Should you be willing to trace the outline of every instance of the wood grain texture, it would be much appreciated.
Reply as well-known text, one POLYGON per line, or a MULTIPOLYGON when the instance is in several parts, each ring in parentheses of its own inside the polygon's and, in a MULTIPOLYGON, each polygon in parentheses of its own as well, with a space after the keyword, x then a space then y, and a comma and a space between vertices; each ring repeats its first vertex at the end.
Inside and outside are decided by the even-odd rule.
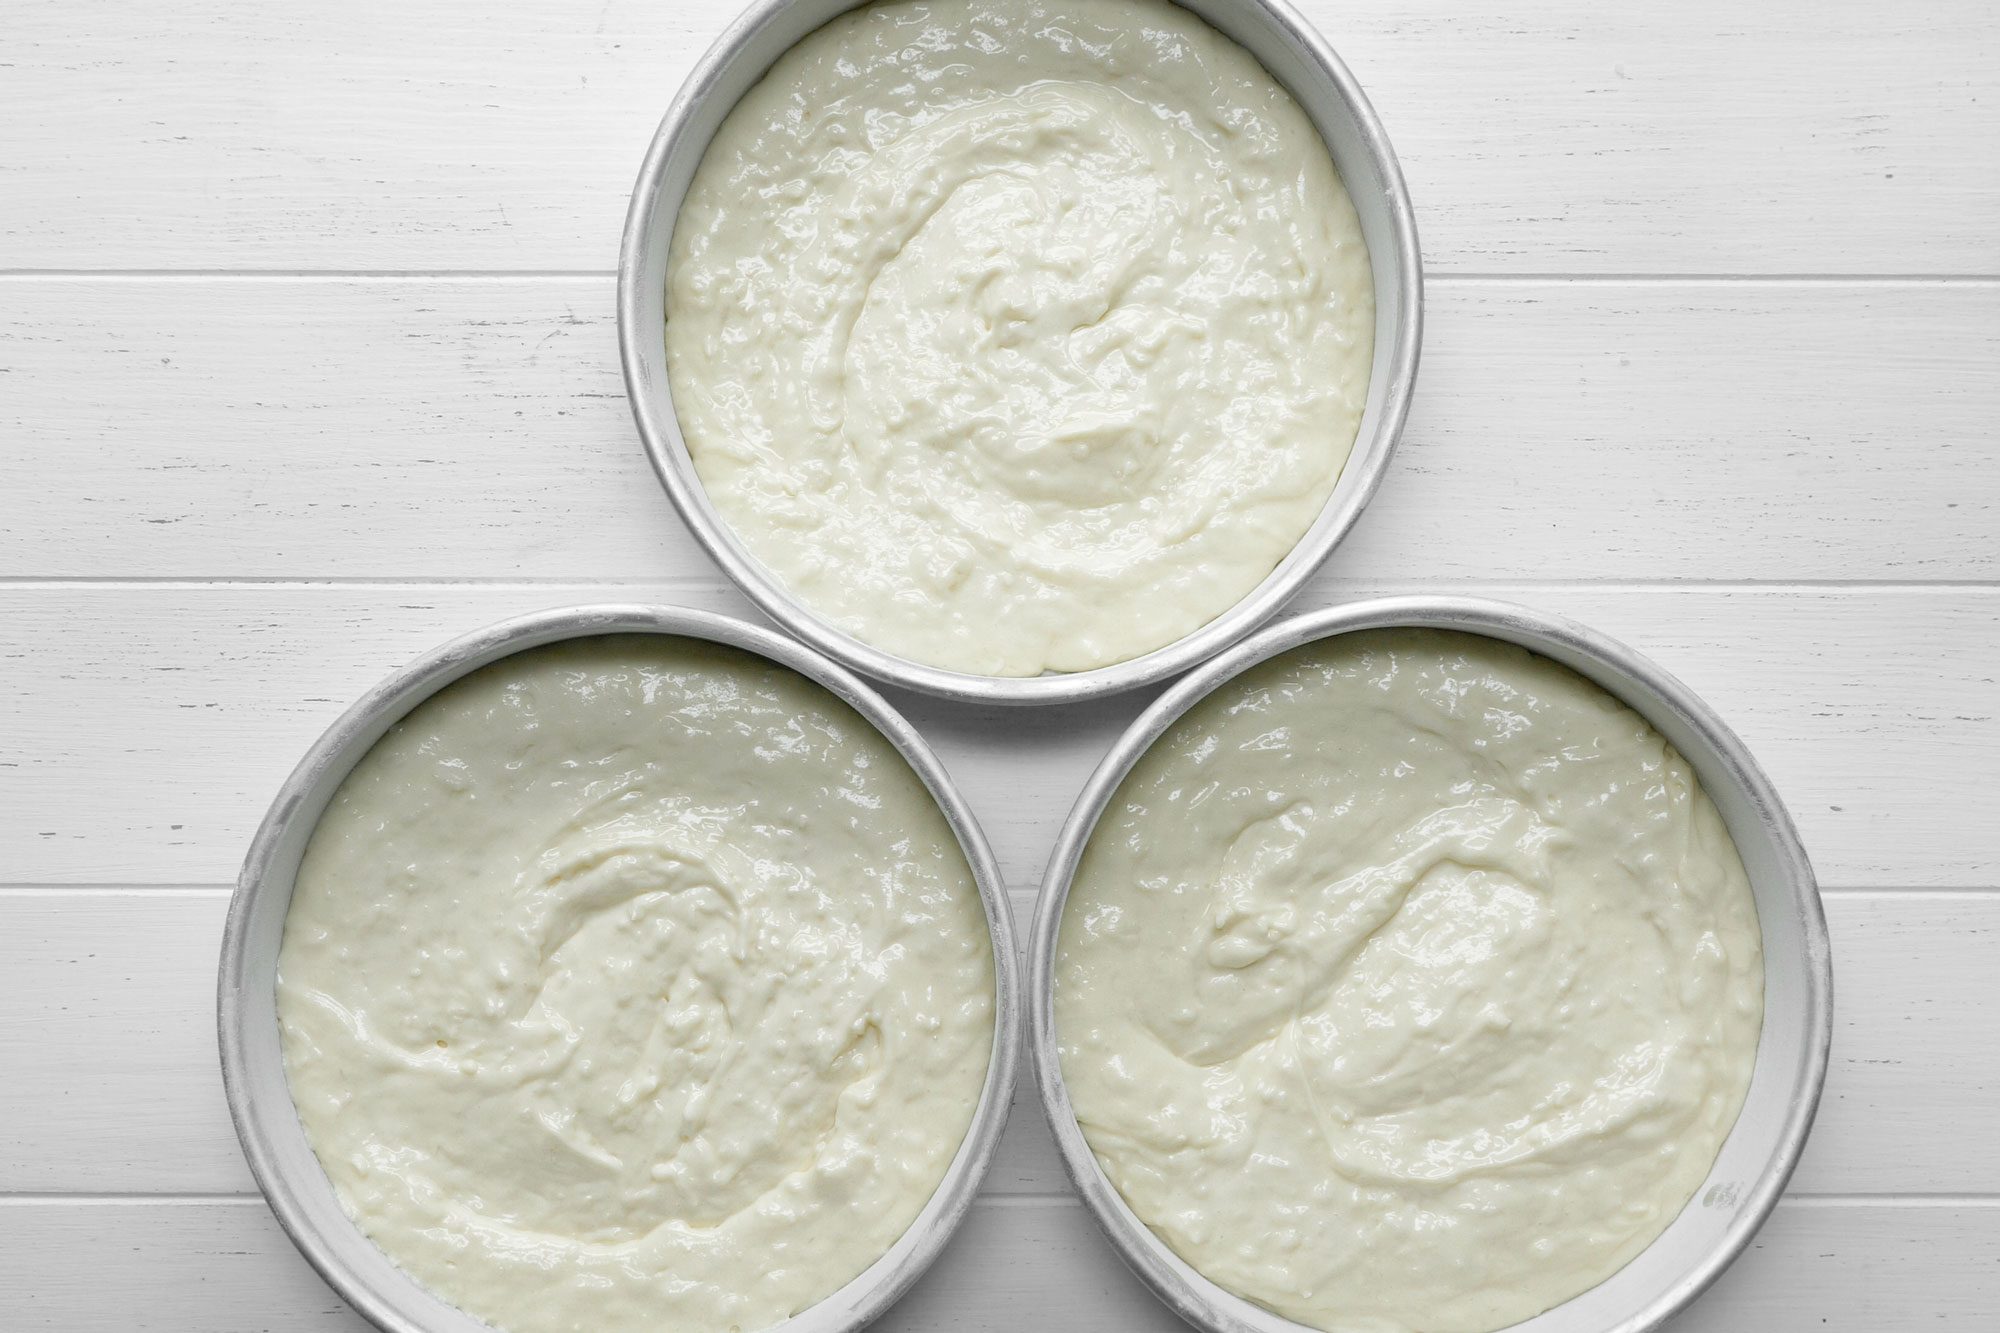
MULTIPOLYGON (((360 690, 445 637, 518 611, 578 601, 661 600, 745 612, 682 529, 642 458, 617 375, 610 272, 633 174, 659 112, 740 0, 347 0, 342 5, 13 0, 0 27, 0 1329, 96 1333, 366 1333, 277 1231, 241 1163, 215 1074, 213 971, 226 894, 252 827, 302 749, 360 690)), ((1675 1333, 1993 1329, 2000 1314, 2000 1039, 1989 1015, 2000 920, 2000 436, 2000 9, 1981 0, 1780 0, 1613 7, 1577 0, 1300 0, 1367 87, 1406 165, 1430 274, 1425 362, 1405 444, 1372 508, 1299 607, 1380 591, 1475 590, 1571 613, 1653 654, 1723 711, 1791 803, 1829 894, 1838 988, 1832 1071, 1793 1197, 1675 1333)), ((1065 1186, 1026 1076, 984 1197, 939 1266, 879 1327, 1163 1333, 1180 1327, 1121 1268, 1065 1186)), ((1054 831, 1089 769, 1147 695, 1087 707, 1011 713, 896 698, 941 752, 983 818, 1025 915, 1054 831)))
MULTIPOLYGON (((0 871, 13 883, 229 883, 265 806, 309 743, 345 706, 395 667, 455 635, 515 613, 587 601, 667 602, 744 613, 741 595, 711 580, 617 586, 0 585, 0 765, 0 871)), ((1482 592, 1576 617, 1654 657, 1712 703, 1761 758, 1793 812, 1826 886, 2000 886, 2000 851, 1990 835, 2000 818, 2000 727, 1994 665, 2000 658, 2000 588, 1495 587, 1482 592)), ((1144 692, 1084 706, 1012 710, 898 698, 965 790, 1012 885, 1036 884, 1057 829, 1086 776, 1149 695, 1144 692)), ((1317 607, 1387 589, 1320 580, 1294 606, 1317 607)))
MULTIPOLYGON (((13 204, 0 217, 0 266, 19 268, 610 269, 633 175, 653 127, 691 64, 738 8, 737 0, 475 3, 465 0, 365 0, 313 6, 16 0, 0 45, 7 76, 0 120, 0 177, 13 204)), ((1303 8, 1358 73, 1403 158, 1430 262, 1437 271, 1752 273, 2000 273, 2000 243, 1989 221, 2000 201, 2000 108, 1986 77, 2000 57, 2000 14, 1982 0, 1886 6, 1861 0, 1703 0, 1671 6, 1604 6, 1581 0, 1488 0, 1447 9, 1419 0, 1356 6, 1305 0, 1303 8)))
MULTIPOLYGON (((121 1201, 0 1203, 0 1318, 10 1330, 69 1333, 367 1333, 369 1326, 348 1310, 298 1256, 259 1199, 235 1201, 121 1201)), ((1675 1333, 1805 1333, 1890 1328, 1989 1331, 2000 1297, 2000 1208, 1979 1203, 1838 1205, 1788 1202, 1782 1204, 1745 1254, 1674 1327, 1675 1333)), ((1082 1208, 1062 1200, 978 1203, 937 1264, 875 1328, 893 1333, 950 1328, 968 1333, 1016 1333, 1023 1328, 1059 1333, 1184 1333, 1184 1327, 1122 1267, 1082 1208)))
MULTIPOLYGON (((1 491, 39 499, 0 520, 0 570, 15 576, 102 577, 137 571, 156 577, 635 579, 708 571, 642 456, 619 376, 610 280, 0 280, 1 491)), ((2000 451, 1990 427, 2000 414, 2000 285, 1490 282, 1434 282, 1424 363, 1408 432, 1383 489, 1330 568, 1359 579, 1968 580, 2000 575, 2000 451)))
MULTIPOLYGON (((0 972, 0 1062, 11 1075, 0 1083, 0 1192, 250 1193, 256 1188, 241 1160, 221 1093, 214 1041, 214 972, 227 897, 221 890, 56 891, 0 894, 0 932, 12 963, 0 972)), ((1969 1191, 2000 1194, 2000 1148, 1970 1127, 2000 1124, 2000 1041, 1990 1024, 1991 960, 2000 942, 2000 894, 1833 894, 1828 901, 1839 1003, 1832 1066, 1818 1123, 1793 1185, 1793 1193, 1836 1194, 1969 1191)), ((985 1186, 988 1194, 1066 1194, 1069 1189, 1027 1071, 1023 1070, 1008 1127, 985 1186)), ((1013 895, 1023 936, 1034 906, 1031 890, 1013 895)))

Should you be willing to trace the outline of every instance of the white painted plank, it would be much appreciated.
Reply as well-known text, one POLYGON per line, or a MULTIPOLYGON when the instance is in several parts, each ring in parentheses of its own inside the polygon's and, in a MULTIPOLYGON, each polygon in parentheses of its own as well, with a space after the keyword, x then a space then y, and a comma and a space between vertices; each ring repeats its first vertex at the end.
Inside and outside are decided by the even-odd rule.
MULTIPOLYGON (((738 0, 475 3, 464 0, 365 0, 310 6, 183 0, 174 5, 17 0, 0 35, 0 65, 9 68, 0 117, 0 179, 12 204, 0 218, 0 265, 25 268, 609 269, 637 160, 690 63, 739 7, 738 0)), ((1431 262, 1441 270, 1560 272, 2000 272, 2000 244, 1989 222, 2000 200, 2000 106, 1990 76, 2000 56, 2000 16, 1982 0, 1884 6, 1869 0, 1700 0, 1669 6, 1605 6, 1582 0, 1486 0, 1445 10, 1421 0, 1382 0, 1366 7, 1310 0, 1301 5, 1358 72, 1404 158, 1431 262)))
POLYGON ((2000 1029, 1993 1017, 1995 960, 2000 954, 2000 897, 1983 894, 1832 895, 1826 901, 1835 967, 1835 1024, 1829 1075, 1818 1117, 1792 1188, 1796 1191, 1841 1192, 2000 1193, 2000 1147, 1993 1134, 2000 1121, 2000 1029))
MULTIPOLYGON (((0 1203, 0 1317, 10 1329, 89 1333, 363 1333, 370 1327, 351 1313, 299 1258, 260 1200, 237 1201, 0 1203)), ((2000 1295, 2000 1207, 1979 1204, 1836 1204, 1783 1202, 1746 1254, 1674 1327, 1676 1333, 1824 1333, 1824 1329, 1989 1329, 2000 1295)), ((1169 1333, 1185 1328, 1122 1267, 1082 1208, 1066 1201, 978 1204, 937 1264, 877 1326, 886 1333, 947 1328, 972 1333, 1015 1333, 1024 1328, 1060 1333, 1169 1333)))
MULTIPOLYGON (((670 578, 710 571, 642 457, 618 375, 610 280, 204 280, 200 279, 0 281, 1 493, 36 497, 0 519, 0 569, 18 577, 575 578, 670 578)), ((1385 488, 1333 564, 1344 576, 1365 579, 1970 579, 2000 576, 2000 449, 1991 428, 2000 411, 2000 285, 1490 282, 1434 282, 1424 369, 1407 437, 1385 488)))
POLYGON ((216 970, 227 897, 224 893, 150 890, 136 893, 0 894, 0 1066, 9 1072, 0 1081, 0 1193, 84 1191, 231 1193, 256 1191, 241 1156, 222 1093, 215 1034, 216 970))
MULTIPOLYGON (((350 701, 392 669, 447 638, 510 614, 576 602, 657 601, 743 611, 739 594, 708 581, 633 586, 284 586, 82 585, 0 586, 0 810, 0 874, 13 883, 227 883, 268 801, 308 744, 350 701)), ((1799 821, 1823 883, 1838 887, 2000 886, 2000 851, 1989 834, 2000 820, 2000 732, 1994 662, 2000 659, 2000 588, 1649 588, 1503 585, 1483 592, 1572 615, 1648 652, 1711 701, 1763 760, 1799 821)), ((1087 774, 1145 699, 1142 693, 1087 706, 1010 711, 902 699, 965 789, 1012 884, 1037 883, 1056 831, 1087 774)), ((1298 601, 1303 608, 1401 588, 1361 587, 1319 579, 1298 601)))
MULTIPOLYGON (((108 1192, 220 1194, 255 1190, 240 1157, 221 1094, 213 1036, 215 956, 227 900, 222 891, 52 891, 0 896, 0 1038, 0 1192, 108 1192)), ((2000 1192, 2000 1151, 1989 1130, 2000 1121, 2000 1038, 1990 1021, 1992 956, 2000 941, 2000 895, 1901 893, 1830 896, 1838 998, 1835 1047, 1823 1108, 1793 1190, 1809 1193, 2000 1192)), ((1025 1069, 1010 1121, 986 1185, 992 1194, 1066 1193, 1068 1186, 1025 1069)), ((1015 894, 1016 918, 1025 930, 1032 911, 1032 892, 1015 894)))

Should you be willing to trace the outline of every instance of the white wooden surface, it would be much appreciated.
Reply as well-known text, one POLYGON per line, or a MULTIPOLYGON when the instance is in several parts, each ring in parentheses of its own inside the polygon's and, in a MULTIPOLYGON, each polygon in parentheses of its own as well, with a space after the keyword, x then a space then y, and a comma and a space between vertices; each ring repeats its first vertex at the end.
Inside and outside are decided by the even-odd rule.
MULTIPOLYGON (((358 1330, 274 1228, 234 1148, 213 1064, 212 969, 228 881, 264 803, 305 744, 357 692, 430 643, 512 611, 582 600, 668 600, 744 610, 679 528, 637 450, 615 369, 610 270, 628 183, 659 110, 735 1, 359 0, 307 7, 232 0, 8 0, 0 14, 0 1330, 358 1330)), ((1693 1331, 2000 1327, 2000 836, 2000 13, 1982 0, 1713 0, 1631 7, 1572 0, 1314 0, 1306 6, 1369 87, 1407 164, 1432 277, 1426 362, 1405 448, 1375 507, 1300 604, 1393 589, 1471 589, 1574 613, 1654 654, 1729 715, 1787 793, 1828 890, 1840 1005, 1826 1105, 1792 1193, 1749 1254, 1678 1327, 1693 1331)), ((886 1327, 1131 1332, 1170 1327, 1066 1196, 1047 1133, 1024 1091, 987 1192, 961 1237, 886 1327)), ((979 807, 1025 915, 1052 831, 1093 759, 1143 699, 1029 716, 905 701, 979 807)))

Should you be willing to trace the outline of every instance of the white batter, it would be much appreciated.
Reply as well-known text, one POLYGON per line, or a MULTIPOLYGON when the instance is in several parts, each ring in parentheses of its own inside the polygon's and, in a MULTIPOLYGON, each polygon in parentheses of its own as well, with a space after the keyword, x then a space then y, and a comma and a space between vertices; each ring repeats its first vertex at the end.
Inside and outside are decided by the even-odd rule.
POLYGON ((669 261, 666 342, 674 407, 708 496, 749 551, 812 610, 865 641, 911 660, 977 674, 1029 675, 1113 664, 1173 642, 1230 608, 1272 571, 1320 513, 1352 446, 1368 388, 1374 313, 1368 258, 1354 210, 1316 132, 1295 103, 1244 50, 1166 0, 933 0, 869 5, 803 39, 729 115, 701 163, 679 215, 669 261))
POLYGON ((665 635, 583 639, 514 656, 454 684, 419 707, 365 756, 318 825, 300 873, 280 958, 279 1013, 291 1086, 307 1134, 349 1214, 391 1258, 444 1299, 510 1333, 762 1329, 832 1293, 890 1248, 927 1202, 959 1147, 982 1088, 992 1044, 993 952, 975 883, 942 813, 903 758, 868 723, 812 682, 749 655, 665 635))
POLYGON ((1231 682, 1180 720, 1134 767, 1093 834, 1064 914, 1057 965, 1056 1019, 1064 1074, 1091 1149, 1134 1211, 1183 1258, 1219 1285, 1305 1324, 1343 1333, 1484 1333, 1535 1315, 1609 1277, 1664 1230, 1703 1181, 1744 1100, 1762 1022, 1762 959, 1753 896, 1731 838, 1683 759, 1644 721, 1600 689, 1550 661, 1483 637, 1395 630, 1343 636, 1284 655, 1231 682))

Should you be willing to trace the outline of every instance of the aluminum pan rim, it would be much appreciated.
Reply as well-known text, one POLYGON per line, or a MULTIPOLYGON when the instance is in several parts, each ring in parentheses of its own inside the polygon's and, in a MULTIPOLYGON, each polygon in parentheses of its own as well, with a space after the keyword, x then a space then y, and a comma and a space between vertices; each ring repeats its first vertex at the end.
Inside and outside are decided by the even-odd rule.
POLYGON ((305 1137, 280 1069, 277 1097, 255 1084, 245 994, 274 985, 274 971, 249 973, 249 936, 260 902, 281 892, 287 910, 298 866, 273 866, 287 838, 307 838, 331 796, 383 729, 442 688, 489 663, 549 643, 604 634, 651 633, 697 639, 738 648, 800 673, 848 704, 896 747, 938 803, 965 855, 980 896, 994 952, 994 1037, 980 1098, 964 1138, 930 1200, 891 1249, 838 1291, 768 1330, 772 1333, 840 1333, 864 1327, 896 1302, 938 1256, 967 1213, 995 1155, 1010 1107, 1019 1062, 1021 1004, 1011 909, 997 862, 969 804, 916 728, 851 671, 772 631, 728 616, 673 606, 608 604, 560 608, 510 618, 445 643, 394 672, 355 702, 315 741, 279 791, 253 840, 228 911, 218 970, 217 1031, 225 1098, 251 1173, 294 1246, 329 1285, 364 1317, 388 1333, 431 1333, 440 1309, 481 1330, 489 1326, 440 1300, 388 1258, 341 1212, 344 1230, 332 1231, 309 1217, 306 1204, 333 1200, 332 1187, 310 1152, 302 1169, 295 1150, 305 1137))
POLYGON ((654 230, 675 224, 672 215, 659 222, 654 205, 664 178, 683 157, 705 153, 709 136, 697 140, 693 123, 730 69, 762 31, 801 0, 754 0, 698 61, 665 113, 642 163, 629 208, 620 251, 617 308, 621 367, 636 426, 653 467, 681 518, 711 559, 769 618, 828 657, 894 686, 966 702, 1019 705, 1075 702, 1115 694, 1176 675, 1256 630, 1294 596, 1353 527, 1385 476, 1407 418, 1419 359, 1423 318, 1421 261, 1414 215, 1398 159, 1362 87, 1324 38, 1285 0, 1208 0, 1215 8, 1235 4, 1258 11, 1306 61, 1314 79, 1323 82, 1355 129, 1371 168, 1384 185, 1381 202, 1393 244, 1390 264, 1402 316, 1394 330, 1386 371, 1371 382, 1370 398, 1383 395, 1373 431, 1358 436, 1324 509, 1276 568, 1235 604, 1190 634, 1136 658, 1087 671, 1024 677, 981 676, 929 666, 886 652, 840 630, 805 607, 746 550, 711 504, 693 467, 664 379, 655 387, 646 361, 651 342, 664 340, 642 313, 647 292, 665 287, 665 245, 652 263, 654 230))
MULTIPOLYGON (((1121 1259, 1169 1308, 1194 1327, 1220 1333, 1315 1332, 1309 1327, 1259 1309, 1253 1322, 1236 1311, 1247 1304, 1198 1274, 1137 1219, 1099 1167, 1077 1123, 1062 1074, 1054 1023, 1054 962, 1065 902, 1084 848, 1102 812, 1137 759, 1192 706, 1247 669, 1295 647, 1348 632, 1388 628, 1439 628, 1501 639, 1537 651, 1567 652, 1631 677, 1689 725, 1749 803, 1772 844, 1784 890, 1801 926, 1807 987, 1799 1068, 1775 1149, 1734 1214, 1724 1237, 1660 1296, 1603 1328, 1605 1333, 1652 1333, 1688 1307, 1743 1253, 1776 1204, 1799 1161, 1819 1104, 1829 1060, 1833 1001, 1829 939, 1816 879, 1792 820, 1767 777, 1738 737, 1706 703, 1664 669, 1625 645, 1575 621, 1510 603, 1446 595, 1368 599, 1302 615, 1269 627, 1211 660, 1169 688, 1124 731, 1091 775, 1063 825, 1043 880, 1030 933, 1027 985, 1030 1058, 1042 1105, 1070 1181, 1121 1259)), ((1527 1321, 1539 1325, 1571 1304, 1566 1302, 1527 1321)), ((1650 711, 1606 684, 1613 694, 1651 719, 1650 711)))

